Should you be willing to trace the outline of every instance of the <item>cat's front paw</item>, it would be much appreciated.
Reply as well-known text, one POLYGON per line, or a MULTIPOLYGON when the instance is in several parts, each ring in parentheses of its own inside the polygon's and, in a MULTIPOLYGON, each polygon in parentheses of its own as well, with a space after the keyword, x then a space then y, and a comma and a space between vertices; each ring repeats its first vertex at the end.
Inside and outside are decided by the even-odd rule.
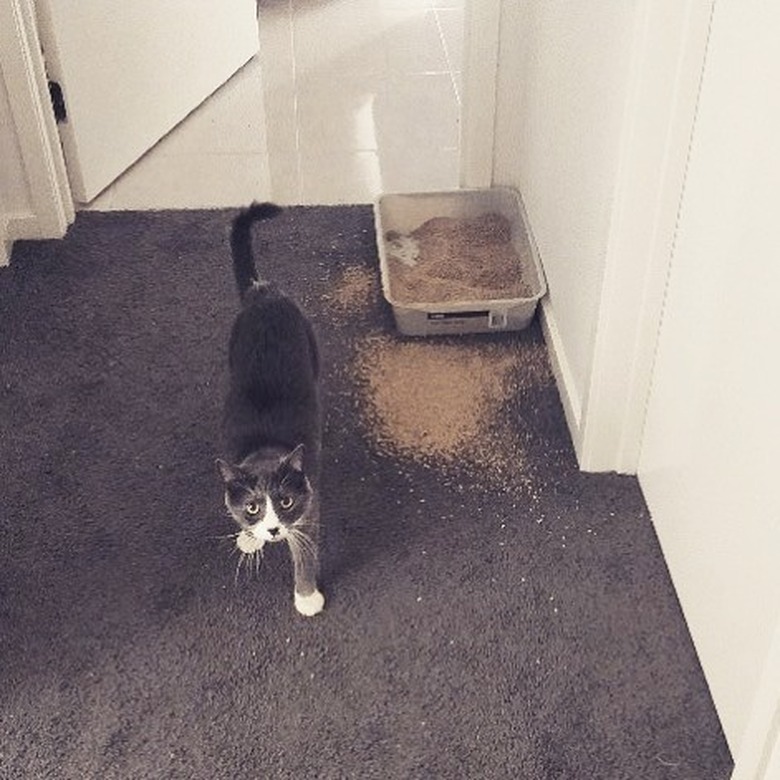
POLYGON ((303 615, 309 617, 313 616, 321 612, 324 607, 325 600, 323 594, 318 590, 314 590, 312 593, 305 596, 295 592, 294 597, 295 606, 298 612, 303 615))

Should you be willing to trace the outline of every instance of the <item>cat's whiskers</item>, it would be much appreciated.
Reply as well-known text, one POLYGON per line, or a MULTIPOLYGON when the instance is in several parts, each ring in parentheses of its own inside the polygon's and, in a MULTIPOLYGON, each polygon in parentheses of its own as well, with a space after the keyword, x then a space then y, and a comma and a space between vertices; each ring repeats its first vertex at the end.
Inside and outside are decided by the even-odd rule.
MULTIPOLYGON (((246 574, 251 577, 254 572, 255 576, 259 573, 262 562, 263 552, 262 548, 247 553, 240 549, 237 545, 233 545, 230 554, 232 555, 236 554, 239 556, 236 565, 234 576, 234 585, 238 584, 241 569, 243 565, 246 574)), ((241 531, 227 538, 236 538, 240 535, 241 531)))
POLYGON ((291 555, 293 559, 294 564, 296 567, 300 565, 302 558, 301 551, 299 546, 293 535, 289 535, 287 540, 291 555))
POLYGON ((299 540, 314 544, 314 541, 309 534, 302 530, 305 525, 303 524, 296 523, 288 528, 288 536, 291 536, 299 540))
POLYGON ((230 539, 234 540, 240 535, 241 531, 240 530, 233 533, 221 535, 212 535, 208 537, 209 539, 222 540, 230 539))
POLYGON ((244 560, 246 556, 242 551, 236 565, 234 577, 234 587, 238 585, 238 581, 241 565, 244 560))
POLYGON ((249 579, 254 574, 259 573, 260 563, 260 557, 255 553, 243 553, 242 551, 236 570, 235 584, 237 584, 240 569, 243 564, 244 570, 249 579))
POLYGON ((316 543, 311 537, 294 524, 288 530, 287 540, 294 560, 300 563, 303 554, 316 555, 316 543))
POLYGON ((312 528, 317 527, 318 523, 315 521, 308 518, 301 518, 295 522, 289 527, 296 529, 312 528))

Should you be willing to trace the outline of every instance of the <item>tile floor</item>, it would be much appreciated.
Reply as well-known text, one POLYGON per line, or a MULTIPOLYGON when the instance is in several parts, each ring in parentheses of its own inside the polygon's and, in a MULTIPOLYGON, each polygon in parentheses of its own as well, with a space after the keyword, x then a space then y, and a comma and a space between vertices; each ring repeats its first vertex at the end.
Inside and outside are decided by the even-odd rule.
POLYGON ((88 207, 103 210, 240 206, 254 199, 272 199, 285 204, 369 203, 381 192, 449 189, 457 187, 459 162, 460 70, 462 55, 463 0, 259 0, 260 53, 88 207))

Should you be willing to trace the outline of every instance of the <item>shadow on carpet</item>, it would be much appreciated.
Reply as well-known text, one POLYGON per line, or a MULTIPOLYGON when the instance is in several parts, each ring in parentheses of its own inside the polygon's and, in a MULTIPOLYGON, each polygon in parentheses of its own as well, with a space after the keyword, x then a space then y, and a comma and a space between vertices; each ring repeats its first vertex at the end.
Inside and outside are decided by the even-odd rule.
POLYGON ((537 324, 520 334, 420 342, 397 337, 380 295, 371 209, 360 207, 293 207, 257 232, 261 269, 296 296, 313 318, 322 342, 326 419, 323 517, 328 529, 324 614, 302 619, 293 609, 290 565, 282 549, 268 550, 258 572, 237 565, 216 471, 227 336, 237 306, 226 236, 234 211, 80 214, 65 241, 17 243, 10 268, 0 269, 2 556, 0 563, 0 778, 10 778, 572 778, 713 780, 730 776, 730 756, 635 478, 578 472, 537 324))

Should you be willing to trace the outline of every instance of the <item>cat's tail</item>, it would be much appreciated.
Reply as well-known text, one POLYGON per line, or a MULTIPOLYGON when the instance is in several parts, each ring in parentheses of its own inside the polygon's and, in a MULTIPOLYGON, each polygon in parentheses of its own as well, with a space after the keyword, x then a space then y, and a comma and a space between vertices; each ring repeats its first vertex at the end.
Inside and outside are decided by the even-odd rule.
POLYGON ((242 211, 233 221, 230 239, 234 273, 240 297, 254 284, 261 281, 257 271, 252 250, 252 227, 255 222, 273 218, 284 210, 280 207, 271 203, 253 203, 250 207, 242 211))

